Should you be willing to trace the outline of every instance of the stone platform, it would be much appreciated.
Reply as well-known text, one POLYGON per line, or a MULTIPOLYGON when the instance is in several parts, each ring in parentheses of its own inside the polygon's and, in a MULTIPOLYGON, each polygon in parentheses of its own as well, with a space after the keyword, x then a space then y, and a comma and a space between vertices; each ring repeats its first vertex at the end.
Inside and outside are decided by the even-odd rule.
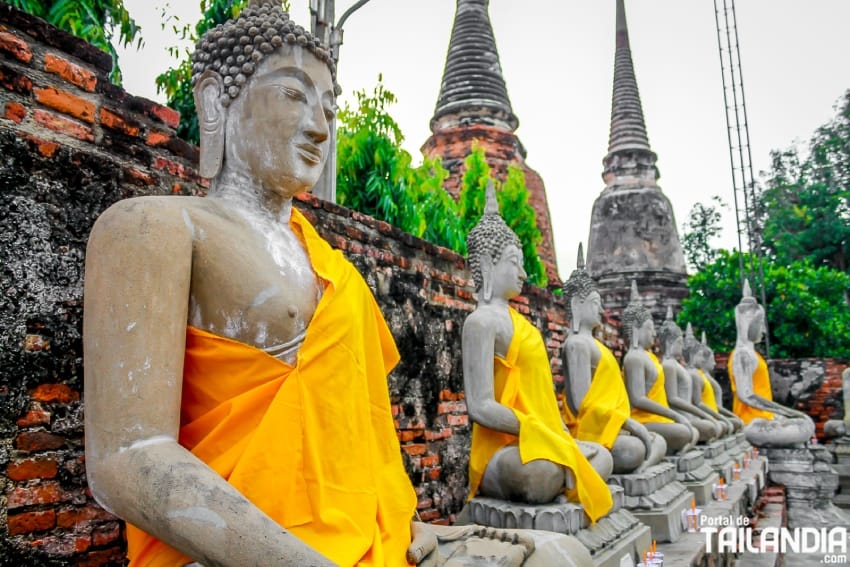
POLYGON ((650 527, 653 538, 659 541, 675 541, 682 532, 681 514, 690 504, 691 494, 684 485, 676 480, 676 466, 671 463, 660 463, 641 473, 624 475, 612 475, 608 480, 609 485, 616 485, 624 488, 624 507, 642 522, 650 527))
POLYGON ((723 439, 719 439, 703 446, 698 446, 703 452, 706 464, 715 472, 727 482, 732 479, 732 473, 734 465, 734 456, 737 455, 737 439, 730 436, 723 439), (734 447, 736 450, 730 453, 729 446, 734 447), (727 445, 726 439, 730 439, 732 443, 727 445))
POLYGON ((850 438, 842 437, 834 442, 832 447, 835 461, 833 468, 839 476, 839 489, 834 498, 835 505, 845 509, 850 509, 850 438))
POLYGON ((614 503, 612 511, 594 524, 590 523, 581 505, 569 502, 563 496, 553 503, 544 505, 531 505, 480 497, 473 498, 468 505, 469 522, 476 524, 503 529, 528 529, 553 532, 575 536, 590 553, 595 567, 619 567, 623 564, 635 564, 640 552, 651 545, 650 529, 629 511, 623 508, 623 489, 618 486, 610 486, 614 503), (622 563, 628 559, 634 563, 622 563))
POLYGON ((832 465, 832 455, 825 446, 811 444, 805 447, 793 448, 766 448, 764 452, 769 462, 768 479, 771 483, 784 485, 786 490, 786 502, 789 528, 803 527, 828 528, 839 526, 850 527, 850 514, 834 505, 833 499, 839 486, 839 476, 832 465))
POLYGON ((711 499, 712 486, 718 482, 719 474, 706 464, 703 448, 699 446, 683 455, 666 457, 665 460, 676 466, 676 480, 682 483, 695 499, 697 504, 702 505, 711 499))

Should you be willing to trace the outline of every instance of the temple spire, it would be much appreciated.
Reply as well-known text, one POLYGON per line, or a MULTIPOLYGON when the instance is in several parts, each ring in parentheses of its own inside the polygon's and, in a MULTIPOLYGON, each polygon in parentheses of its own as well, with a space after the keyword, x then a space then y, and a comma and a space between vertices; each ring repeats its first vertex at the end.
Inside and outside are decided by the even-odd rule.
POLYGON ((457 0, 457 8, 439 97, 431 124, 432 132, 457 125, 461 112, 467 125, 471 122, 501 127, 512 132, 518 127, 518 121, 512 110, 501 68, 494 35, 489 16, 489 0, 457 0))
POLYGON ((616 40, 615 63, 608 155, 607 160, 616 152, 624 150, 644 150, 651 153, 631 53, 624 4, 624 0, 616 0, 616 40))

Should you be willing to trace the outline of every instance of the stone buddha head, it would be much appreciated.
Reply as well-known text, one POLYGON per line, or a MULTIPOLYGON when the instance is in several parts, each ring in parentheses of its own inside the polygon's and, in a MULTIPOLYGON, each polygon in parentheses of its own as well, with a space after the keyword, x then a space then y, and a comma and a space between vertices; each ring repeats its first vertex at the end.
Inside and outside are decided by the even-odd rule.
POLYGON ((578 249, 577 266, 563 286, 564 297, 568 300, 569 314, 571 318, 571 328, 574 333, 578 333, 580 329, 591 330, 600 325, 602 320, 602 306, 601 297, 598 292, 596 284, 587 271, 585 267, 582 244, 580 243, 578 249))
POLYGON ((266 0, 251 0, 240 16, 210 30, 201 37, 193 54, 192 81, 199 122, 201 155, 199 171, 202 176, 215 179, 222 171, 258 185, 285 198, 312 188, 318 179, 329 151, 329 122, 333 119, 338 88, 335 82, 335 65, 331 56, 310 33, 292 22, 277 2, 266 0))
POLYGON ((735 309, 735 318, 737 334, 739 340, 744 340, 756 343, 760 342, 763 337, 765 324, 765 313, 763 308, 752 294, 749 282, 745 279, 741 300, 735 309))
POLYGON ((694 365, 702 370, 707 374, 711 374, 714 370, 716 366, 716 362, 713 350, 708 346, 705 332, 703 332, 701 339, 701 355, 697 362, 699 363, 694 365))
POLYGON ((487 185, 485 210, 481 220, 470 232, 467 238, 468 259, 480 303, 489 303, 495 298, 510 299, 520 294, 527 275, 523 267, 524 261, 520 239, 508 226, 500 215, 494 187, 491 180, 487 185))
POLYGON ((630 301, 624 310, 622 316, 622 323, 628 340, 632 347, 646 349, 651 346, 655 339, 655 327, 650 312, 641 302, 636 282, 633 279, 631 289, 631 296, 630 301))
POLYGON ((673 318, 672 306, 668 306, 666 317, 658 333, 661 345, 661 349, 665 356, 673 358, 677 358, 681 356, 683 352, 683 333, 673 318))
POLYGON ((683 343, 683 350, 682 354, 687 365, 693 368, 703 368, 699 363, 702 356, 704 356, 703 349, 701 344, 694 335, 693 328, 690 322, 688 322, 686 328, 683 343))

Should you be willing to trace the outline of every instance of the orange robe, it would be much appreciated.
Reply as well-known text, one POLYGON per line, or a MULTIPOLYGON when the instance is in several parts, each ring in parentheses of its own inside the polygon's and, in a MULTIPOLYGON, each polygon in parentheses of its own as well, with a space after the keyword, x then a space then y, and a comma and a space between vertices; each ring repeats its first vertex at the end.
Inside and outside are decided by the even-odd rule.
POLYGON ((698 374, 703 378, 703 384, 701 402, 716 412, 720 411, 716 398, 713 386, 702 369, 697 369, 698 374))
POLYGON ((573 414, 567 403, 563 404, 564 419, 573 437, 578 440, 598 443, 610 449, 616 440, 626 419, 631 415, 627 389, 621 375, 620 368, 612 352, 598 340, 594 340, 601 353, 601 357, 592 377, 590 387, 579 405, 577 417, 573 414))
MULTIPOLYGON (((772 420, 775 415, 771 412, 752 407, 746 404, 739 399, 736 392, 736 380, 733 373, 732 366, 735 351, 733 350, 728 359, 728 370, 733 397, 733 411, 737 416, 741 418, 745 425, 749 424, 753 419, 762 418, 772 420)), ((755 352, 757 359, 757 366, 752 378, 752 387, 754 393, 772 402, 772 393, 768 368, 767 364, 761 355, 757 352, 755 352)))
MULTIPOLYGON (((293 366, 248 345, 190 327, 187 331, 179 442, 207 464, 279 524, 338 565, 393 566, 406 565, 405 554, 410 541, 410 523, 416 507, 415 494, 404 469, 390 408, 386 376, 399 360, 393 338, 367 285, 353 266, 327 244, 297 210, 293 209, 291 226, 302 239, 316 273, 326 286, 293 366)), ((190 562, 186 556, 128 524, 128 553, 134 566, 177 566, 190 562)))
MULTIPOLYGON (((665 379, 663 367, 654 354, 647 350, 646 353, 655 367, 657 372, 656 379, 646 396, 649 399, 659 404, 669 408, 665 387, 665 379)), ((636 408, 632 407, 631 412, 631 417, 637 421, 643 423, 673 423, 674 420, 658 414, 652 413, 636 408)))
POLYGON ((554 392, 548 355, 542 336, 536 328, 515 310, 509 309, 513 327, 513 336, 505 359, 496 356, 494 367, 494 390, 496 401, 512 409, 520 424, 519 437, 473 424, 469 471, 470 481, 470 499, 475 495, 490 459, 500 449, 511 443, 518 444, 521 460, 523 464, 536 459, 549 460, 572 470, 576 478, 576 488, 569 496, 579 501, 590 519, 594 521, 609 512, 613 504, 609 487, 584 456, 576 442, 564 428, 554 392))

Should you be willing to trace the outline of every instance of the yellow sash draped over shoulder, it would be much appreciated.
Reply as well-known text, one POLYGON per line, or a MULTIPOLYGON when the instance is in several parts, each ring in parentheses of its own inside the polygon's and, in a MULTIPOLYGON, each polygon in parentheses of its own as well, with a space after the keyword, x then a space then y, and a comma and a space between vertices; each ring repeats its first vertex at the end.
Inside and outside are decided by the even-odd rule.
MULTIPOLYGON (((302 239, 314 269, 326 286, 293 367, 251 346, 190 327, 187 331, 179 441, 279 524, 338 565, 391 566, 407 565, 405 554, 410 541, 410 522, 416 506, 415 494, 405 472, 391 413, 386 376, 400 359, 393 338, 367 285, 351 264, 329 246, 298 211, 293 208, 291 226, 302 239)), ((178 566, 191 561, 176 550, 128 524, 128 553, 134 566, 178 566)))
POLYGON ((716 398, 713 386, 702 369, 697 369, 698 374, 703 378, 703 384, 701 401, 715 412, 719 411, 719 407, 716 398))
MULTIPOLYGON (((736 392, 736 380, 732 370, 733 358, 736 352, 733 350, 728 359, 728 370, 733 397, 733 411, 737 416, 741 418, 745 425, 750 423, 753 419, 762 418, 772 420, 775 415, 771 412, 759 409, 746 404, 739 399, 736 392)), ((773 401, 769 374, 767 363, 759 353, 755 352, 757 359, 757 367, 752 378, 752 385, 754 393, 770 401, 773 401)))
MULTIPOLYGON (((647 350, 646 353, 656 369, 656 379, 646 396, 650 400, 669 408, 665 387, 665 379, 663 367, 654 354, 647 350)), ((673 423, 675 420, 660 415, 632 407, 631 412, 631 417, 637 421, 643 423, 673 423)))
POLYGON ((511 443, 518 443, 522 464, 537 459, 545 459, 569 468, 576 476, 576 487, 569 496, 579 501, 590 519, 594 521, 609 512, 613 504, 610 489, 582 453, 576 442, 564 428, 553 389, 553 383, 548 354, 540 332, 514 309, 509 309, 513 328, 513 336, 505 359, 496 356, 494 367, 494 389, 496 401, 513 410, 520 424, 519 437, 473 424, 469 471, 470 483, 470 499, 475 495, 489 461, 498 450, 511 443))
POLYGON ((590 386, 578 409, 578 416, 573 415, 567 403, 563 403, 563 416, 572 436, 579 440, 599 443, 609 449, 613 446, 624 423, 630 416, 630 408, 627 389, 621 375, 620 368, 614 355, 602 342, 593 339, 602 354, 592 378, 590 386))

